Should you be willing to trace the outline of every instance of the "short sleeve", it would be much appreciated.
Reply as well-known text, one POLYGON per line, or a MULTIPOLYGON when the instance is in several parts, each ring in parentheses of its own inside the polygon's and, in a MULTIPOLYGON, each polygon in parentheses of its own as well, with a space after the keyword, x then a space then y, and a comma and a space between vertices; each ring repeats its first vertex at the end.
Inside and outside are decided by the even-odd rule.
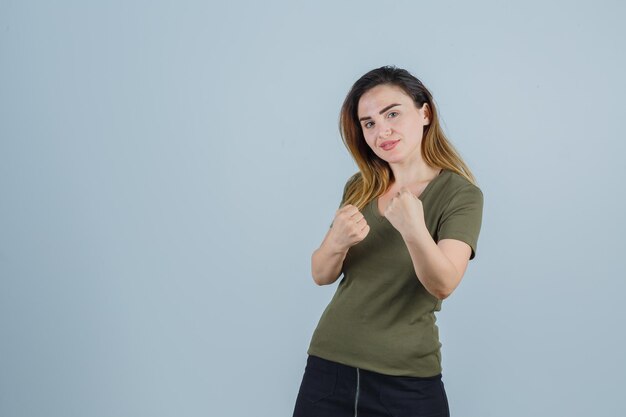
MULTIPOLYGON (((347 180, 344 186, 342 196, 338 209, 344 204, 346 197, 347 190, 350 183, 354 181, 359 173, 355 173, 347 180)), ((330 228, 332 228, 332 222, 329 227, 330 228)))
POLYGON ((473 184, 468 184, 454 194, 443 213, 437 231, 438 241, 447 238, 460 240, 468 244, 471 248, 471 255, 469 259, 474 259, 477 248, 477 244, 482 222, 483 200, 482 190, 473 184))

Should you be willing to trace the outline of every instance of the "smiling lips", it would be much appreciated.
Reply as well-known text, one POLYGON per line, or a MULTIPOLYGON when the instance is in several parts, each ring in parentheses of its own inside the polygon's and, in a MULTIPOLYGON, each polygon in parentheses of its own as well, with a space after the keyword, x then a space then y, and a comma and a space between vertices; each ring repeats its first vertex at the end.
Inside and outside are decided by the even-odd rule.
POLYGON ((399 140, 395 141, 386 141, 381 144, 380 147, 387 151, 393 149, 395 146, 399 141, 399 140))

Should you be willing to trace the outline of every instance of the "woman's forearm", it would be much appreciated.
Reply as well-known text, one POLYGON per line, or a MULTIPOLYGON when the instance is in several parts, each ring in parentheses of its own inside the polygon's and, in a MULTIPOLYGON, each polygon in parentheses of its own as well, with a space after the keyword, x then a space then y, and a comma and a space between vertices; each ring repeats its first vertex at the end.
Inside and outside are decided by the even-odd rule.
POLYGON ((326 285, 334 283, 338 278, 341 273, 343 263, 349 248, 343 248, 339 247, 329 238, 330 234, 330 229, 322 243, 318 249, 313 252, 311 259, 311 271, 314 282, 318 285, 326 285))
POLYGON ((446 256, 432 238, 425 226, 403 236, 413 264, 416 275, 420 281, 429 292, 439 299, 445 299, 453 291, 458 273, 454 265, 446 256))

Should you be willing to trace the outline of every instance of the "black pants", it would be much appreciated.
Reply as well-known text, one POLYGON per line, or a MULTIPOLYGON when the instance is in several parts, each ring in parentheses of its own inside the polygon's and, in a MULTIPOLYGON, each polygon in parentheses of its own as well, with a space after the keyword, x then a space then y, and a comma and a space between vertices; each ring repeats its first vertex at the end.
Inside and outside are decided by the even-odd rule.
POLYGON ((309 355, 302 381, 296 401, 293 417, 450 417, 449 408, 441 373, 431 377, 406 377, 386 375, 341 364, 318 357, 309 355))

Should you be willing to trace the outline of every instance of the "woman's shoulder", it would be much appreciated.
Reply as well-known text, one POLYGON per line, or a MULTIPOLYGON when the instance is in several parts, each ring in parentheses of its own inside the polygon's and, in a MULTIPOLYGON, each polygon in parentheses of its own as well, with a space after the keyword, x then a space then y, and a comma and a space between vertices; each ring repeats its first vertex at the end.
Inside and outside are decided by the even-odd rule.
POLYGON ((352 184, 356 182, 361 176, 361 172, 359 171, 357 171, 357 172, 348 177, 349 178, 345 181, 344 188, 344 194, 350 186, 352 184))
POLYGON ((473 189, 476 191, 481 192, 480 187, 473 183, 463 176, 452 170, 444 169, 444 172, 447 176, 446 186, 452 189, 456 190, 470 188, 468 189, 473 189))
POLYGON ((453 198, 458 199, 462 197, 472 200, 483 200, 483 193, 479 186, 473 183, 463 176, 451 170, 444 169, 443 176, 445 172, 446 177, 442 182, 442 186, 440 190, 441 198, 449 200, 453 198))
POLYGON ((360 178, 362 174, 360 173, 362 172, 358 171, 357 172, 353 174, 347 179, 346 184, 349 184, 354 182, 359 178, 360 178))

